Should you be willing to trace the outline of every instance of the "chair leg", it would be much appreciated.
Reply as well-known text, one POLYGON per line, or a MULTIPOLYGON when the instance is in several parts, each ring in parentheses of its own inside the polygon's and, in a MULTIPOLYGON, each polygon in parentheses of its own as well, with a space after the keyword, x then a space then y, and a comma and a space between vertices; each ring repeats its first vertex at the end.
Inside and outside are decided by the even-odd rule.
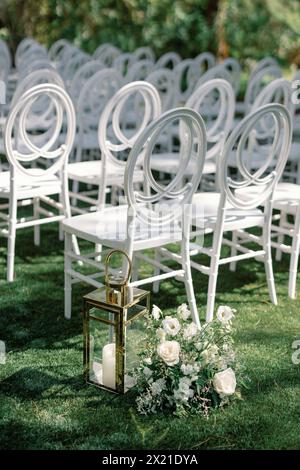
POLYGON ((68 254, 72 249, 72 245, 73 241, 72 239, 72 235, 68 233, 65 233, 65 255, 64 280, 65 283, 64 288, 65 304, 65 308, 64 312, 65 318, 69 319, 71 318, 72 304, 72 288, 71 275, 67 272, 72 268, 72 263, 71 259, 68 254))
POLYGON ((288 294, 290 298, 295 299, 296 297, 296 286, 297 274, 298 262, 300 246, 300 207, 299 207, 295 218, 294 235, 293 233, 292 244, 289 274, 289 279, 288 294))
MULTIPOLYGON (((34 245, 36 246, 40 246, 40 227, 41 226, 37 225, 35 226, 34 227, 34 245)), ((37 219, 39 218, 39 207, 40 203, 39 198, 34 198, 33 205, 34 214, 34 218, 37 219)))
POLYGON ((271 245, 270 230, 264 229, 263 238, 263 247, 265 251, 264 262, 266 275, 270 299, 273 304, 277 306, 277 298, 275 284, 274 279, 273 268, 271 248, 271 245))
POLYGON ((195 297, 192 277, 191 272, 190 258, 189 249, 189 239, 183 239, 182 242, 181 256, 182 258, 182 267, 184 271, 184 280, 186 292, 187 297, 189 306, 194 323, 200 328, 200 320, 195 297))
MULTIPOLYGON (((286 220, 286 213, 282 211, 281 210, 280 215, 279 227, 283 227, 286 220)), ((277 261, 281 261, 282 257, 282 252, 280 248, 276 248, 275 260, 277 261)), ((279 232, 277 239, 277 243, 282 244, 284 241, 284 234, 280 233, 279 232)))
POLYGON ((13 197, 10 201, 9 208, 9 227, 8 242, 7 265, 7 282, 13 282, 14 278, 14 270, 15 248, 16 231, 17 215, 17 201, 13 197))
MULTIPOLYGON (((153 284, 153 293, 158 293, 160 288, 160 281, 155 281, 153 284)), ((159 249, 155 249, 155 261, 160 262, 160 256, 159 249)), ((160 274, 160 269, 157 267, 155 267, 155 270, 154 275, 157 276, 160 274)))
MULTIPOLYGON (((233 231, 232 234, 232 241, 235 245, 235 247, 232 247, 231 250, 231 256, 236 256, 237 254, 237 250, 236 246, 238 242, 238 236, 236 231, 233 231)), ((236 267, 237 263, 236 261, 232 261, 229 266, 230 271, 234 272, 236 271, 236 267)))
POLYGON ((132 265, 132 271, 131 278, 132 282, 134 282, 138 280, 139 266, 139 258, 138 260, 137 256, 133 256, 132 265))
POLYGON ((209 279, 208 286, 207 306, 206 313, 206 321, 210 323, 213 319, 214 314, 215 298, 217 282, 219 263, 220 256, 222 244, 223 230, 220 228, 214 232, 213 246, 212 244, 213 254, 211 258, 210 267, 209 279))
MULTIPOLYGON (((73 180, 72 185, 72 193, 77 194, 79 190, 79 182, 77 180, 73 180)), ((75 196, 73 196, 71 202, 73 207, 76 207, 77 205, 77 197, 75 196)))

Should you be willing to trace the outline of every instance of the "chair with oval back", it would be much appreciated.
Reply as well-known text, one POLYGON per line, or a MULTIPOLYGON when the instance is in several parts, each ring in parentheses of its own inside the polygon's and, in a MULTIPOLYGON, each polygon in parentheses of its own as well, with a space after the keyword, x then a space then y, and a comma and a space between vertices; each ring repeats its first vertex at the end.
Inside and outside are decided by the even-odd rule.
POLYGON ((0 235, 8 238, 7 271, 7 279, 10 283, 14 277, 14 265, 16 232, 18 229, 34 226, 34 244, 39 245, 39 228, 41 224, 60 221, 70 216, 70 208, 68 200, 68 182, 66 170, 68 157, 73 144, 75 133, 75 111, 71 100, 64 89, 55 84, 46 83, 36 86, 26 91, 13 106, 9 114, 6 124, 4 138, 6 155, 10 165, 10 171, 0 173, 0 198, 8 200, 8 205, 1 204, 1 218, 0 235), (51 130, 46 141, 40 145, 31 129, 27 129, 27 120, 30 116, 31 109, 37 101, 46 95, 50 103, 48 107, 52 107, 53 118, 50 126, 51 130), (17 219, 17 211, 24 200, 33 204, 34 216, 17 219), (50 161, 51 165, 46 169, 39 163, 44 160, 50 161), (60 137, 62 125, 65 129, 65 138, 63 142, 60 137), (19 147, 16 135, 20 137, 23 147, 19 147), (59 195, 61 202, 57 202, 52 196, 59 195), (42 201, 45 207, 39 206, 42 201), (4 210, 8 210, 8 215, 4 210))

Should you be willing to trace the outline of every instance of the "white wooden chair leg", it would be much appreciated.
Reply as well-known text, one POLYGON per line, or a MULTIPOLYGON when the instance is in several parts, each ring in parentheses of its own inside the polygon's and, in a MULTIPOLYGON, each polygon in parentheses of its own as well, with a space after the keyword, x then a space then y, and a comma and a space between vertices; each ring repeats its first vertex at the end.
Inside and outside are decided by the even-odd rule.
MULTIPOLYGON (((231 256, 236 256, 237 254, 237 250, 236 246, 238 242, 238 236, 236 231, 233 231, 232 234, 232 242, 234 243, 235 247, 232 247, 231 250, 231 256)), ((230 271, 234 272, 236 271, 236 267, 237 263, 236 261, 232 261, 229 266, 230 271)))
POLYGON ((65 303, 65 307, 64 312, 65 318, 69 319, 71 318, 72 304, 72 288, 71 275, 67 272, 72 268, 72 263, 71 258, 67 255, 72 249, 73 239, 72 241, 73 236, 67 233, 65 235, 65 262, 64 283, 65 281, 64 289, 65 303))
MULTIPOLYGON (((95 252, 97 253, 101 253, 102 249, 102 245, 100 244, 95 244, 95 252)), ((98 254, 95 258, 96 261, 100 263, 101 261, 101 254, 98 254)))
POLYGON ((296 297, 296 288, 297 274, 298 262, 300 246, 300 207, 298 207, 297 213, 295 219, 295 225, 293 237, 292 242, 291 256, 290 261, 289 275, 289 279, 288 294, 290 298, 295 299, 296 297))
POLYGON ((131 278, 132 282, 134 282, 138 280, 139 266, 139 259, 135 256, 133 256, 132 267, 132 271, 131 278))
MULTIPOLYGON (((79 190, 79 182, 77 180, 73 180, 72 185, 72 192, 73 194, 77 194, 79 190)), ((72 198, 72 206, 75 207, 77 206, 77 198, 78 197, 74 196, 72 198)))
MULTIPOLYGON (((34 245, 36 246, 40 246, 40 227, 41 226, 37 225, 35 226, 34 227, 34 245)), ((34 216, 35 219, 39 218, 39 211, 38 213, 40 203, 39 198, 34 198, 33 204, 34 216)))
POLYGON ((7 264, 7 282, 13 282, 14 278, 14 270, 15 248, 16 231, 17 215, 17 201, 12 195, 11 198, 9 208, 9 228, 8 241, 7 264))
POLYGON ((272 259, 271 246, 270 231, 265 228, 264 230, 263 239, 265 253, 264 260, 265 270, 266 274, 269 293, 270 298, 271 302, 275 305, 277 305, 277 298, 275 284, 274 280, 273 267, 272 259))
MULTIPOLYGON (((286 219, 286 213, 282 211, 280 212, 280 216, 279 227, 283 228, 282 227, 284 226, 286 219)), ((280 248, 276 248, 275 260, 277 261, 281 261, 282 257, 282 251, 280 248)), ((284 235, 283 233, 279 233, 277 237, 277 241, 280 245, 281 244, 284 242, 284 235)))
MULTIPOLYGON (((155 281, 153 284, 153 293, 158 293, 160 288, 160 281, 155 281)), ((155 261, 161 262, 160 261, 160 256, 159 249, 155 249, 155 261)), ((160 269, 157 267, 155 267, 154 275, 156 276, 160 274, 160 269)))
POLYGON ((223 220, 221 220, 220 225, 216 230, 214 234, 213 242, 212 247, 213 254, 211 258, 210 267, 209 279, 208 286, 207 305, 206 312, 206 322, 210 322, 213 320, 214 312, 215 301, 215 297, 217 282, 219 263, 220 256, 222 244, 223 230, 223 220))
POLYGON ((195 297, 192 277, 191 272, 190 258, 189 249, 189 242, 188 238, 182 240, 182 247, 181 251, 182 263, 182 267, 184 271, 184 280, 187 298, 188 300, 189 308, 191 312, 192 318, 195 324, 200 328, 200 320, 198 311, 195 297))

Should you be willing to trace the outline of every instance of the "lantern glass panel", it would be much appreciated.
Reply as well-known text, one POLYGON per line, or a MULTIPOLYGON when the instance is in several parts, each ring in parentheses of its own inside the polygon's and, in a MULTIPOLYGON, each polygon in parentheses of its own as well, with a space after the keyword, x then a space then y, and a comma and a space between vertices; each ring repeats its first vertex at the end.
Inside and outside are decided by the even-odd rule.
POLYGON ((99 319, 114 321, 114 314, 98 308, 92 308, 89 313, 89 352, 89 381, 101 386, 104 386, 112 389, 116 389, 116 337, 114 325, 109 324, 102 321, 99 319))
POLYGON ((132 373, 134 368, 138 366, 139 362, 139 353, 143 351, 146 345, 145 334, 145 318, 143 315, 132 319, 134 320, 127 323, 126 330, 126 346, 125 369, 125 391, 130 388, 134 385, 134 381, 132 377, 132 373))

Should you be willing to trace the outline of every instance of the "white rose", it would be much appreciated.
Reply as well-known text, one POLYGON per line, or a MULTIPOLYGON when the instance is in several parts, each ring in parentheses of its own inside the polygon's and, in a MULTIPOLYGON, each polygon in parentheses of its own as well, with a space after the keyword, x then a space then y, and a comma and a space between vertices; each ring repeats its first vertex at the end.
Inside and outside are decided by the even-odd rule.
POLYGON ((231 395, 235 392, 236 386, 236 379, 234 371, 230 368, 227 368, 227 369, 221 372, 216 373, 214 376, 213 380, 213 384, 214 388, 219 395, 231 395))
POLYGON ((152 312, 152 316, 153 316, 155 320, 158 320, 159 319, 161 314, 162 314, 162 311, 155 305, 153 305, 152 312))
POLYGON ((192 321, 184 330, 183 335, 185 339, 189 340, 197 334, 199 330, 198 329, 197 325, 193 322, 192 321))
POLYGON ((151 365, 152 363, 152 359, 148 357, 149 358, 144 358, 144 363, 148 365, 151 365))
POLYGON ((165 341, 166 337, 166 333, 165 332, 162 328, 158 328, 156 332, 156 334, 157 338, 161 341, 165 341))
POLYGON ((164 341, 159 344, 157 348, 157 353, 169 367, 177 364, 179 361, 180 346, 178 342, 176 341, 164 341))
POLYGON ((168 334, 172 336, 174 336, 179 332, 180 328, 180 324, 178 320, 177 319, 170 316, 166 316, 162 323, 163 324, 163 328, 166 334, 168 334))
POLYGON ((178 316, 184 320, 187 320, 190 316, 191 314, 188 308, 186 303, 184 303, 178 307, 177 312, 178 316))
POLYGON ((219 306, 218 310, 217 311, 217 316, 218 320, 222 323, 226 323, 230 321, 234 318, 235 315, 234 314, 235 310, 232 309, 228 306, 219 306))

